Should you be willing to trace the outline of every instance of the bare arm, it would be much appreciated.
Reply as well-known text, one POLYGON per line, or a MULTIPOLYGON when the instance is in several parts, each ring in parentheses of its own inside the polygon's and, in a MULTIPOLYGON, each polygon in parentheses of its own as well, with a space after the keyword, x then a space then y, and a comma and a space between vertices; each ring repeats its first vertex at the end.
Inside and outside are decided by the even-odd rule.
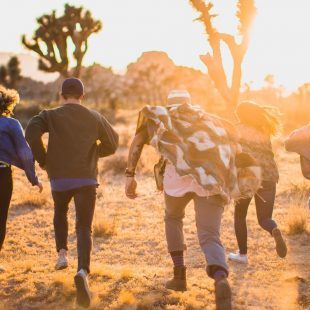
POLYGON ((127 166, 128 171, 133 172, 135 172, 138 162, 141 156, 144 145, 147 143, 148 138, 147 131, 143 130, 138 133, 135 136, 132 142, 129 150, 127 166))
POLYGON ((129 151, 127 167, 126 174, 127 179, 126 182, 125 192, 127 197, 131 199, 135 199, 137 196, 136 190, 137 186, 137 183, 135 179, 135 171, 139 160, 141 156, 144 145, 146 144, 148 140, 148 136, 146 128, 137 133, 135 136, 131 144, 129 151))

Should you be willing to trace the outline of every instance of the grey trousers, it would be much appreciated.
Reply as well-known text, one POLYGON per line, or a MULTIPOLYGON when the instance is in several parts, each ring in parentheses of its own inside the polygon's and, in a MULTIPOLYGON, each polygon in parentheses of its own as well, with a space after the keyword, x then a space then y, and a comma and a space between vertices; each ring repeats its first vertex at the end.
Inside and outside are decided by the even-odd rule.
POLYGON ((224 205, 221 196, 200 197, 194 193, 188 193, 183 197, 174 197, 170 196, 165 193, 165 202, 166 206, 165 211, 165 226, 167 243, 169 252, 180 251, 186 250, 186 246, 184 241, 183 226, 183 219, 185 215, 185 208, 190 201, 194 199, 196 225, 199 242, 206 259, 207 265, 207 272, 210 277, 212 277, 212 268, 217 266, 225 269, 228 275, 228 266, 226 262, 225 250, 224 249, 220 239, 220 229, 222 214, 224 209, 224 205))

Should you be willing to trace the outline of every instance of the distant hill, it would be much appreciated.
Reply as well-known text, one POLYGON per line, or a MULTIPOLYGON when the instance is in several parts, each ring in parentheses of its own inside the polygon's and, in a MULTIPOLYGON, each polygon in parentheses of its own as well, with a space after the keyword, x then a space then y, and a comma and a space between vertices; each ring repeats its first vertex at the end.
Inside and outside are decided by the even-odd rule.
POLYGON ((17 53, 4 52, 0 52, 0 65, 6 64, 12 56, 17 56, 21 64, 22 74, 23 76, 32 78, 32 79, 40 81, 45 82, 45 83, 53 81, 58 78, 58 74, 56 73, 45 73, 39 70, 38 67, 38 61, 36 57, 30 54, 23 53, 15 54, 17 53))

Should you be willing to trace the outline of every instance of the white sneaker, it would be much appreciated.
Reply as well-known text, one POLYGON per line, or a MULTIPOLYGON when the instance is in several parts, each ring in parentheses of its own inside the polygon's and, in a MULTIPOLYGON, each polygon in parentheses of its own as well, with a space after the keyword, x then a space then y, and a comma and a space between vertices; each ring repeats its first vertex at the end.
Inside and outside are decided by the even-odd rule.
POLYGON ((56 263, 55 265, 55 269, 57 270, 61 270, 67 268, 68 266, 67 251, 63 249, 61 249, 58 254, 58 258, 56 263))
POLYGON ((246 264, 248 263, 248 259, 246 254, 240 254, 239 251, 236 253, 229 253, 228 258, 228 259, 239 263, 246 264))
POLYGON ((87 277, 87 272, 83 269, 82 269, 75 275, 74 280, 76 288, 76 296, 78 305, 83 306, 81 307, 87 308, 90 306, 91 300, 91 295, 89 289, 87 277))

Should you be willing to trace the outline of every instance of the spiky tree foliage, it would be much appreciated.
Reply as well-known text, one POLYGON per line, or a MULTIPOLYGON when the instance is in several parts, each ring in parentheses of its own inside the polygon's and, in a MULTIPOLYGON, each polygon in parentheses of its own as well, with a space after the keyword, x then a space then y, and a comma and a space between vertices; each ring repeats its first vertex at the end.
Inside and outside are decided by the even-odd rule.
POLYGON ((39 55, 39 69, 46 72, 58 72, 64 77, 71 75, 79 77, 81 71, 83 59, 88 49, 88 40, 91 35, 98 32, 102 29, 102 24, 100 20, 95 20, 89 10, 86 10, 82 7, 77 7, 66 4, 63 16, 57 17, 55 10, 50 14, 45 14, 37 19, 39 26, 30 40, 24 34, 22 37, 22 42, 25 47, 35 52, 39 55), (70 71, 69 60, 70 58, 68 48, 68 44, 70 39, 74 46, 73 57, 76 63, 74 69, 70 71))
POLYGON ((189 0, 192 5, 200 14, 198 18, 204 25, 208 40, 212 50, 212 54, 210 53, 200 56, 201 60, 204 62, 208 69, 208 72, 218 90, 231 109, 238 103, 240 92, 242 73, 242 64, 249 45, 250 29, 256 13, 255 0, 239 0, 237 4, 237 11, 236 15, 239 21, 238 30, 242 41, 238 43, 236 37, 230 34, 220 32, 213 26, 213 18, 217 16, 212 13, 213 4, 210 0, 207 4, 204 0, 189 0), (220 45, 223 41, 227 46, 232 56, 233 62, 232 84, 229 87, 227 80, 227 76, 224 69, 220 45))

